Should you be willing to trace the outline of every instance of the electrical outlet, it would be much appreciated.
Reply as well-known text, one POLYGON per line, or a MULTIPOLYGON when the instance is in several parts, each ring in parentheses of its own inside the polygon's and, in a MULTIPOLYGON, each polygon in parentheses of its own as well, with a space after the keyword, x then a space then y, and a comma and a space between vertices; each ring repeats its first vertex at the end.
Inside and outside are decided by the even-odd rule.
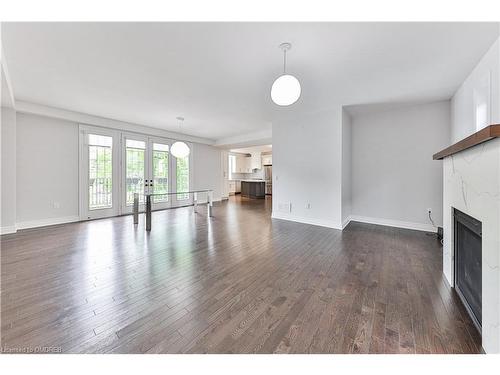
POLYGON ((430 214, 432 213, 432 209, 431 208, 427 208, 427 213, 430 214))
POLYGON ((60 203, 58 202, 53 202, 53 208, 55 209, 59 209, 60 207, 60 203))
POLYGON ((306 209, 310 209, 311 208, 311 204, 309 203, 308 202, 305 206, 306 209))

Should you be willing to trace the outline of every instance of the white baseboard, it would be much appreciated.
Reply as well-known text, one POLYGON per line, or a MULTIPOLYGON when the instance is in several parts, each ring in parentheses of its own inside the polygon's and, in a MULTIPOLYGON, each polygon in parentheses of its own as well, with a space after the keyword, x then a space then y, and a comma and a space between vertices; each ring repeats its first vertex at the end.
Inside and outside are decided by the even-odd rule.
POLYGON ((15 226, 10 226, 0 227, 0 235, 15 233, 17 232, 16 226, 14 225, 15 226))
POLYGON ((341 227, 336 223, 332 221, 324 220, 320 220, 311 218, 301 217, 293 215, 277 213, 273 212, 272 217, 273 219, 277 219, 291 221, 306 224, 319 226, 326 227, 334 229, 341 229, 341 227))
POLYGON ((349 224, 351 220, 351 216, 348 217, 343 221, 342 226, 342 230, 346 228, 345 227, 349 224))
POLYGON ((34 228, 61 224, 75 222, 80 221, 79 216, 68 216, 64 217, 45 219, 37 220, 21 222, 16 224, 17 230, 23 229, 34 228))
MULTIPOLYGON (((21 222, 17 223, 15 227, 5 227, 1 228, 1 234, 14 233, 18 230, 48 226, 62 224, 75 222, 82 221, 79 216, 68 216, 66 217, 52 218, 21 222)), ((217 198, 212 201, 215 202, 220 202, 222 198, 217 198)), ((205 201, 198 201, 199 204, 207 203, 206 199, 205 201)))
POLYGON ((359 222, 379 225, 409 229, 421 231, 432 232, 436 233, 437 229, 430 224, 426 224, 420 223, 410 222, 388 219, 368 217, 363 216, 351 215, 348 221, 355 221, 359 222))

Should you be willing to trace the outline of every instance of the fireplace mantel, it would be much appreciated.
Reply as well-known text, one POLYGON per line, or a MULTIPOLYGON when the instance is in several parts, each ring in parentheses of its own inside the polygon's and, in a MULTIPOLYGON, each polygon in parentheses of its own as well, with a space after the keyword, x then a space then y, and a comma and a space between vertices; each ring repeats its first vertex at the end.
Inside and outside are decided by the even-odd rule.
POLYGON ((437 153, 433 155, 433 160, 441 160, 446 157, 457 153, 477 145, 495 138, 500 137, 500 124, 494 124, 488 126, 456 143, 437 153))

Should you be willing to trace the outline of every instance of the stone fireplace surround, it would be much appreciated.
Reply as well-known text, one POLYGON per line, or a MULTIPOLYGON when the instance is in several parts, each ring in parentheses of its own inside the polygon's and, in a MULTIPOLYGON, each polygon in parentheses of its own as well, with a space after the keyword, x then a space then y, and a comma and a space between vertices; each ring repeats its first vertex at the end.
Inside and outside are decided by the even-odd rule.
MULTIPOLYGON (((500 125, 490 125, 489 136, 481 138, 479 132, 435 155, 434 159, 443 159, 443 223, 444 233, 443 256, 443 272, 450 286, 454 286, 454 242, 453 209, 455 208, 473 217, 482 222, 482 347, 486 353, 500 353, 500 276, 499 272, 500 242, 500 125)), ((487 132, 483 129, 483 135, 487 132)))

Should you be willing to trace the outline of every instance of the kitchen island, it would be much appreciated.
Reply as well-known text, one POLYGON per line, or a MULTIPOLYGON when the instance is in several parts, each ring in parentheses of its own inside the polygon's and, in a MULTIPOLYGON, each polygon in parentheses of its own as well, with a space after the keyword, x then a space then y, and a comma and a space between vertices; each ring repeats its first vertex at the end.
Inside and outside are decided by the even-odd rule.
POLYGON ((265 180, 241 180, 241 196, 244 197, 258 199, 265 199, 265 180))

